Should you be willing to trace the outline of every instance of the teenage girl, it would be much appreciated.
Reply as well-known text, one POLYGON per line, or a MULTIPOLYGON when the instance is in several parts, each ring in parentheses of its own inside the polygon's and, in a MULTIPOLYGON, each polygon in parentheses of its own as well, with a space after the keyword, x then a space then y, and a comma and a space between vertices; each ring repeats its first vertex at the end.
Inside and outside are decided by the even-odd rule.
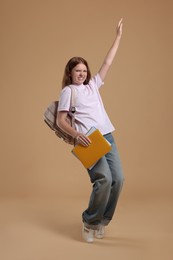
POLYGON ((112 133, 115 129, 106 112, 100 95, 99 90, 103 83, 116 54, 122 34, 122 18, 118 24, 116 31, 116 35, 111 47, 108 52, 97 74, 93 77, 91 77, 91 73, 87 61, 80 57, 74 57, 69 60, 65 68, 62 84, 62 89, 59 101, 59 104, 57 122, 60 128, 75 138, 77 142, 84 146, 88 146, 90 141, 86 134, 89 129, 94 126, 95 128, 99 129, 105 138, 110 142, 112 147, 111 151, 101 158, 92 169, 88 171, 93 187, 89 202, 88 207, 82 214, 82 219, 83 223, 82 232, 84 240, 88 242, 93 242, 94 238, 103 238, 105 234, 105 226, 108 225, 112 218, 116 207, 124 179, 122 172, 121 164, 117 148, 112 133), (71 89, 67 85, 73 85, 77 92, 76 99, 75 129, 68 124, 65 119, 70 110, 71 89))

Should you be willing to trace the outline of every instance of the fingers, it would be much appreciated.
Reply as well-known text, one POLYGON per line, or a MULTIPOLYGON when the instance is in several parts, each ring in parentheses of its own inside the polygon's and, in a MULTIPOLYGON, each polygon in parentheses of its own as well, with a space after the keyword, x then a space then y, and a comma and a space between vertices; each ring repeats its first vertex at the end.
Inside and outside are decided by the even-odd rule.
POLYGON ((121 18, 118 24, 117 29, 117 33, 120 37, 122 34, 122 30, 123 22, 122 24, 123 18, 121 18))
POLYGON ((118 24, 118 26, 119 28, 122 24, 123 18, 121 18, 118 24))
POLYGON ((120 30, 122 30, 123 22, 122 24, 123 19, 122 17, 120 21, 119 21, 117 29, 120 30))
POLYGON ((77 143, 78 143, 84 146, 89 146, 91 143, 90 139, 86 136, 81 134, 76 137, 77 143))

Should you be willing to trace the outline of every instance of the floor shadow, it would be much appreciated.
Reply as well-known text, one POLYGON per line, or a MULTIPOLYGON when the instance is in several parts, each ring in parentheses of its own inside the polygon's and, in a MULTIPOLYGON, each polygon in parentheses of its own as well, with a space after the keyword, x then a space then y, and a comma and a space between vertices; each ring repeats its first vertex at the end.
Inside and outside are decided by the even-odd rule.
POLYGON ((111 246, 122 247, 140 249, 138 250, 144 249, 144 250, 148 247, 148 243, 147 239, 143 238, 140 238, 128 237, 124 235, 125 236, 120 237, 114 236, 116 237, 110 236, 106 236, 104 240, 100 241, 103 242, 99 245, 103 246, 107 246, 105 247, 111 246))
MULTIPOLYGON (((35 225, 41 226, 42 228, 47 229, 52 232, 72 240, 75 240, 79 242, 84 242, 82 238, 82 221, 81 223, 79 216, 76 220, 76 216, 71 213, 66 211, 66 214, 59 214, 56 209, 50 212, 45 209, 37 209, 37 210, 33 212, 32 216, 28 214, 27 217, 27 221, 31 222, 35 225)), ((124 235, 117 237, 116 235, 111 237, 108 233, 104 239, 95 239, 95 244, 108 247, 109 246, 127 247, 138 248, 145 248, 147 245, 147 241, 144 239, 132 236, 133 237, 127 237, 124 235)))

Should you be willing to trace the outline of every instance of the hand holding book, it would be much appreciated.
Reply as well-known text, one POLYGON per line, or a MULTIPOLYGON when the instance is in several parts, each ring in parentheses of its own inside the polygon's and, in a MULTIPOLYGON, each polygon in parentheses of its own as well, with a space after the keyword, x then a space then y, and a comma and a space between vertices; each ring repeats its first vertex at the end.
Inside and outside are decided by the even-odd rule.
POLYGON ((99 130, 94 127, 92 127, 87 134, 88 137, 90 141, 90 145, 86 146, 85 146, 80 143, 79 143, 72 149, 72 153, 79 159, 84 166, 85 167, 89 169, 90 168, 103 156, 111 150, 111 145, 104 137, 99 130))
POLYGON ((86 135, 81 134, 77 135, 76 139, 78 145, 79 144, 80 144, 84 146, 89 146, 91 143, 91 141, 86 135))

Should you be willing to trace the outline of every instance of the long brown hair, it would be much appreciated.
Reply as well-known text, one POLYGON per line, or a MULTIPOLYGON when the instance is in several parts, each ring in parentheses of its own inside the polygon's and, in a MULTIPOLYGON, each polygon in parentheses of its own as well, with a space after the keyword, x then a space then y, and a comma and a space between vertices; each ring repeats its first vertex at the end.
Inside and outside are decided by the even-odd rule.
POLYGON ((85 65, 87 69, 87 77, 83 84, 85 85, 89 83, 89 81, 91 78, 91 73, 87 62, 84 58, 80 57, 74 57, 70 59, 66 65, 64 72, 64 74, 62 82, 62 88, 64 88, 64 87, 69 85, 72 84, 72 79, 70 75, 72 70, 76 65, 81 64, 81 63, 85 65))

